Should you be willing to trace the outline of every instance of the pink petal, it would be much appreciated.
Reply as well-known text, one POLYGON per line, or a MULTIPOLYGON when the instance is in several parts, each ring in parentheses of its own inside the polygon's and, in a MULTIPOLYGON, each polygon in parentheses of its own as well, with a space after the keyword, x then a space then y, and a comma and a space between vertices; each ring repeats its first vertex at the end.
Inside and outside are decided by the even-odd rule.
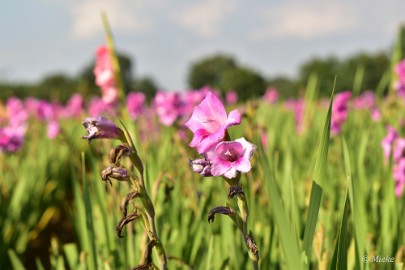
POLYGON ((245 173, 250 171, 251 169, 251 164, 249 160, 244 158, 239 158, 239 159, 234 162, 233 161, 232 167, 241 172, 245 173))
POLYGON ((226 161, 218 157, 217 157, 212 160, 211 172, 213 176, 220 176, 224 174, 232 168, 231 163, 232 162, 226 161))
POLYGON ((241 115, 237 109, 235 109, 229 113, 228 119, 226 121, 226 125, 229 126, 233 125, 237 125, 241 123, 241 115))

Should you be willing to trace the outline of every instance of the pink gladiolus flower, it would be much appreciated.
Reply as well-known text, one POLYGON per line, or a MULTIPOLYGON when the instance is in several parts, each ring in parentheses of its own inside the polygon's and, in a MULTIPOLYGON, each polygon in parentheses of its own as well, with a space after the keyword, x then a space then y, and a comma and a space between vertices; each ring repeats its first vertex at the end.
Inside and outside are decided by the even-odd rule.
POLYGON ((89 104, 88 107, 88 111, 90 116, 95 117, 102 114, 106 114, 113 115, 115 114, 115 110, 112 104, 108 104, 104 102, 103 101, 102 99, 98 98, 95 98, 91 99, 89 104))
POLYGON ((393 158, 395 162, 397 162, 401 159, 405 157, 405 139, 403 138, 400 138, 396 139, 394 144, 395 146, 393 153, 393 158))
POLYGON ((114 123, 107 119, 101 116, 97 116, 99 117, 91 118, 85 118, 83 122, 82 121, 83 126, 87 129, 88 135, 81 138, 86 139, 87 139, 89 143, 92 139, 118 139, 122 132, 114 123))
POLYGON ((387 129, 387 134, 385 138, 381 141, 381 145, 384 151, 384 157, 387 159, 389 159, 392 150, 392 146, 394 142, 398 137, 398 134, 395 128, 388 126, 387 129))
POLYGON ((394 165, 393 170, 393 176, 395 183, 395 193, 397 197, 401 197, 403 193, 405 184, 405 158, 401 158, 398 163, 394 165))
POLYGON ((285 108, 286 108, 289 110, 293 110, 294 112, 294 116, 296 125, 296 129, 298 133, 302 133, 304 129, 304 112, 305 104, 303 99, 298 99, 296 100, 287 100, 284 104, 285 108))
POLYGON ((17 127, 8 127, 0 128, 0 151, 5 152, 14 152, 18 150, 22 147, 24 141, 24 137, 26 132, 26 126, 21 126, 17 127))
POLYGON ((211 170, 212 176, 224 176, 229 179, 235 178, 239 172, 245 173, 251 170, 251 165, 250 160, 256 148, 257 147, 244 139, 246 138, 241 138, 234 141, 224 141, 219 143, 215 148, 212 160, 211 170))
POLYGON ((109 50, 106 46, 102 45, 96 50, 96 64, 94 68, 93 72, 96 78, 96 85, 100 87, 102 91, 102 98, 105 103, 110 104, 115 103, 118 99, 118 91, 114 74, 112 63, 112 61, 109 50))
POLYGON ((180 94, 176 92, 165 92, 159 91, 156 95, 154 99, 154 103, 155 109, 159 117, 161 123, 167 126, 171 126, 180 116, 182 111, 183 103, 181 99, 180 94))
POLYGON ((53 139, 57 137, 57 136, 60 132, 60 126, 58 122, 56 121, 49 121, 47 127, 47 136, 49 139, 53 139))
POLYGON ((144 109, 145 95, 141 92, 132 92, 128 94, 126 101, 127 108, 130 116, 133 120, 137 119, 138 116, 141 115, 144 109))
POLYGON ((231 111, 227 117, 225 108, 219 99, 210 92, 209 92, 204 100, 199 105, 195 107, 192 116, 187 123, 184 124, 195 134, 189 145, 191 147, 195 147, 200 154, 205 152, 214 145, 215 145, 223 139, 227 128, 234 125, 240 124, 241 120, 241 116, 238 110, 231 111))
POLYGON ((402 60, 402 61, 395 66, 395 72, 398 76, 399 81, 401 84, 405 84, 405 59, 402 60))
POLYGON ((226 103, 230 105, 235 104, 236 104, 238 100, 238 96, 236 92, 232 90, 233 91, 228 91, 226 94, 226 103))
POLYGON ((346 120, 348 116, 348 101, 349 101, 351 97, 351 93, 350 91, 346 91, 338 94, 336 96, 333 103, 332 108, 331 130, 331 134, 335 135, 341 132, 341 127, 346 120))
POLYGON ((79 93, 72 95, 70 99, 69 99, 65 108, 67 116, 70 117, 80 117, 82 113, 84 105, 84 100, 83 98, 79 93))
POLYGON ((276 88, 271 88, 267 89, 264 95, 263 99, 267 102, 271 104, 277 102, 278 98, 278 92, 276 88))

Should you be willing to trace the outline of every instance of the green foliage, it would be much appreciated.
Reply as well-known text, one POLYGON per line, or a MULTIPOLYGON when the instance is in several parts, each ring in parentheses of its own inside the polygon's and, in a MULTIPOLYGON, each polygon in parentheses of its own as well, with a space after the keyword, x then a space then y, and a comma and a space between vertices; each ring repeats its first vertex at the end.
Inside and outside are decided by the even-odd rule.
MULTIPOLYGON (((319 79, 320 86, 320 96, 325 97, 330 96, 332 87, 332 81, 336 75, 338 79, 336 85, 337 92, 348 90, 352 90, 355 81, 356 71, 360 68, 364 69, 364 76, 362 81, 361 90, 375 90, 382 77, 389 67, 389 59, 387 53, 379 52, 375 54, 359 53, 345 59, 340 60, 335 57, 317 58, 308 61, 301 65, 299 79, 301 85, 304 85, 307 81, 311 74, 317 74, 319 79)), ((389 88, 386 88, 382 91, 386 92, 389 88)))
POLYGON ((230 69, 236 68, 237 64, 233 57, 226 55, 220 54, 215 55, 203 58, 192 63, 190 68, 189 73, 187 78, 188 84, 192 89, 198 89, 206 85, 216 88, 218 88, 220 85, 221 78, 224 72, 230 69))
POLYGON ((218 85, 220 90, 224 93, 229 90, 233 90, 237 93, 240 100, 244 101, 250 98, 259 97, 263 95, 265 91, 266 87, 265 80, 256 72, 251 69, 243 67, 234 67, 236 68, 229 69, 223 72, 218 85))

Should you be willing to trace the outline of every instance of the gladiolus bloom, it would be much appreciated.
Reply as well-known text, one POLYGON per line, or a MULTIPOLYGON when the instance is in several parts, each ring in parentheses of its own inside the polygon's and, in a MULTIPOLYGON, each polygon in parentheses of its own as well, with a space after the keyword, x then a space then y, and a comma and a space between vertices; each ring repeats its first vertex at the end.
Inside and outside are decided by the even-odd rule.
POLYGON ((241 120, 241 116, 238 110, 231 111, 227 117, 225 109, 221 101, 216 96, 209 92, 204 100, 199 105, 195 107, 192 115, 188 122, 184 124, 195 134, 189 145, 191 147, 195 147, 200 154, 205 152, 214 145, 221 141, 225 136, 226 129, 231 126, 240 124, 241 120))
POLYGON ((234 141, 228 141, 220 142, 215 148, 212 161, 211 170, 212 175, 217 176, 224 176, 227 178, 231 179, 236 177, 238 172, 246 173, 251 170, 251 165, 250 160, 256 148, 257 147, 244 139, 246 138, 241 138, 234 141))
POLYGON ((381 145, 384 151, 384 156, 387 160, 390 157, 392 149, 392 146, 394 142, 398 137, 398 134, 395 128, 388 126, 387 129, 387 134, 385 138, 381 141, 381 145))
POLYGON ((138 116, 141 115, 144 109, 143 107, 144 105, 145 99, 145 95, 141 92, 132 92, 128 94, 126 101, 127 109, 132 120, 137 119, 138 116))
POLYGON ((350 91, 346 91, 336 95, 332 108, 331 127, 331 133, 335 135, 341 132, 341 127, 346 120, 348 116, 348 108, 347 104, 351 97, 351 93, 350 91))

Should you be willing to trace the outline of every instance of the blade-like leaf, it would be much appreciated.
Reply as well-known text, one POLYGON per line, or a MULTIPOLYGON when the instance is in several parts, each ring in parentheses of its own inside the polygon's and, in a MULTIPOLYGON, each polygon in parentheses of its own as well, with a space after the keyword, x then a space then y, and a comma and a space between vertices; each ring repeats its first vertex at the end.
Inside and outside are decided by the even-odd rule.
POLYGON ((329 145, 330 133, 331 113, 333 101, 333 96, 335 88, 336 83, 336 79, 335 77, 334 85, 328 111, 325 122, 319 146, 313 176, 313 181, 310 198, 308 214, 308 218, 306 222, 304 237, 303 250, 308 258, 310 253, 315 232, 316 225, 322 196, 322 189, 326 171, 326 167, 329 145))

